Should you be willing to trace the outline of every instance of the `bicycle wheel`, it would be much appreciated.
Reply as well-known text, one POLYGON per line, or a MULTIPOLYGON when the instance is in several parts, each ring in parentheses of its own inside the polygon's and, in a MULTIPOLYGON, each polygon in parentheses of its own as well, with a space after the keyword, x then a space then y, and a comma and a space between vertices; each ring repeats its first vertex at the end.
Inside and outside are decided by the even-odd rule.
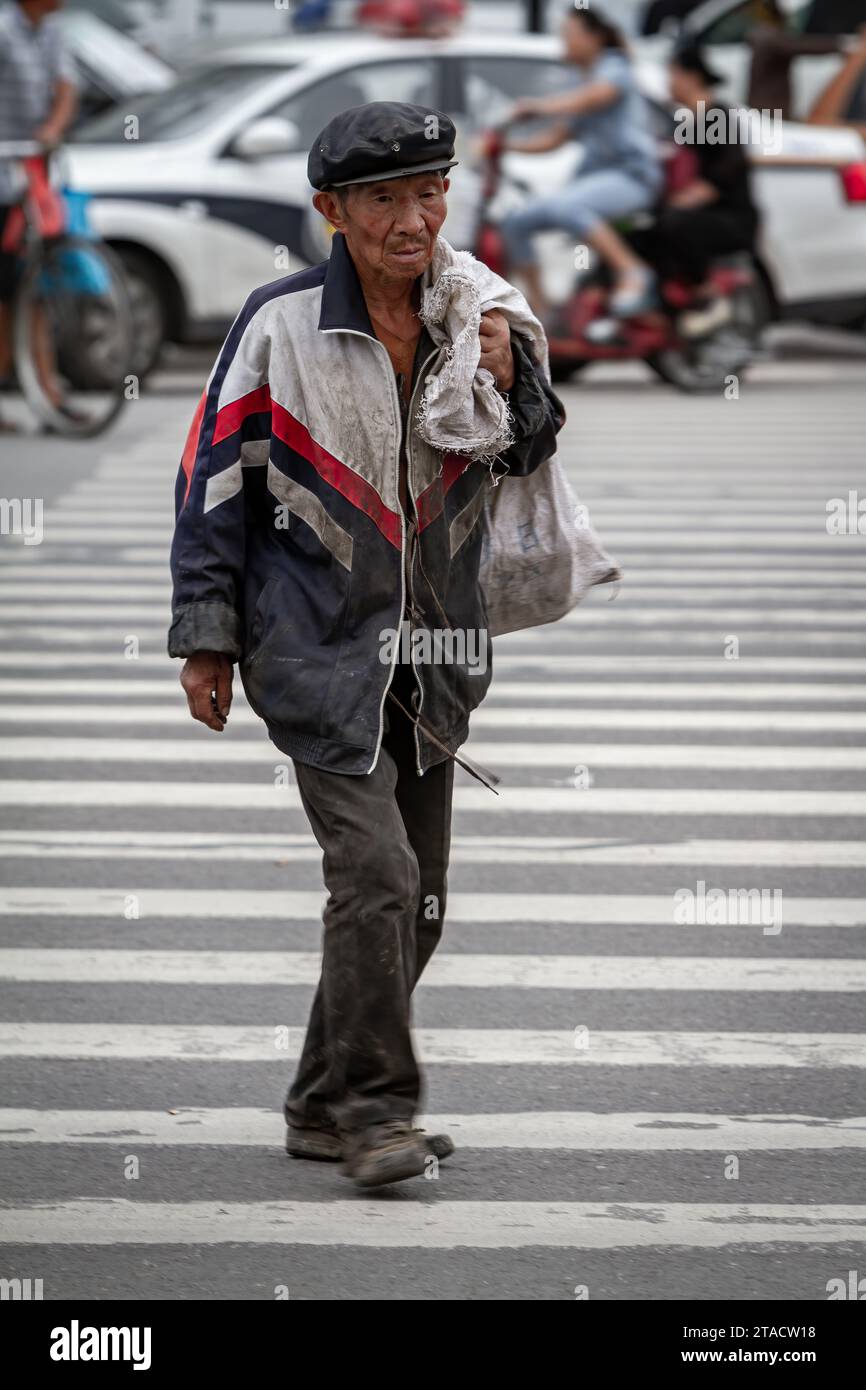
POLYGON ((14 314, 14 343, 15 365, 22 391, 34 415, 51 431, 68 437, 89 437, 99 434, 114 420, 125 402, 132 351, 131 311, 122 269, 116 257, 102 244, 92 239, 65 235, 39 246, 26 262, 16 298, 14 314))

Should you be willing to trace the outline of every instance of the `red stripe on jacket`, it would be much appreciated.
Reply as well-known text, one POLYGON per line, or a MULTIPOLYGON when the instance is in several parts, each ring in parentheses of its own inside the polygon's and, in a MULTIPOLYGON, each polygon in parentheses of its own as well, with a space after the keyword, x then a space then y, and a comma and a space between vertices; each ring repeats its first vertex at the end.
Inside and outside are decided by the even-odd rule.
POLYGON ((197 455, 200 442, 202 421, 207 397, 207 388, 201 396, 189 428, 181 460, 181 465, 187 481, 184 497, 184 507, 189 495, 197 455))
POLYGON ((274 402, 272 408, 272 429, 275 436, 309 462, 323 480, 369 517, 386 540, 399 550, 402 545, 402 527, 400 515, 387 507, 375 489, 358 474, 329 452, 314 439, 307 428, 283 407, 274 402))
POLYGON ((247 418, 251 415, 261 413, 269 413, 271 409, 271 399, 269 386, 265 384, 248 393, 244 396, 223 406, 218 413, 212 443, 216 445, 239 430, 247 418))
MULTIPOLYGON (((375 488, 316 441, 305 426, 278 403, 272 402, 268 385, 264 385, 219 409, 211 445, 216 445, 240 430, 245 420, 251 415, 270 412, 272 434, 309 462, 322 479, 371 519, 385 539, 399 550, 402 544, 402 529, 400 515, 385 505, 375 488)), ((182 459, 182 466, 187 478, 185 501, 189 494, 200 441, 202 420, 207 396, 207 391, 202 396, 190 427, 182 459)))
POLYGON ((419 530, 422 530, 438 517, 443 508, 445 495, 473 461, 469 457, 450 452, 444 455, 441 472, 416 499, 416 508, 419 524, 419 530))
MULTIPOLYGON (((211 448, 238 431, 249 415, 270 412, 270 390, 266 384, 229 403, 218 411, 211 442, 211 448)), ((182 456, 181 464, 187 480, 184 505, 189 495, 198 452, 201 442, 203 417, 208 393, 206 388, 200 399, 190 427, 182 456)))

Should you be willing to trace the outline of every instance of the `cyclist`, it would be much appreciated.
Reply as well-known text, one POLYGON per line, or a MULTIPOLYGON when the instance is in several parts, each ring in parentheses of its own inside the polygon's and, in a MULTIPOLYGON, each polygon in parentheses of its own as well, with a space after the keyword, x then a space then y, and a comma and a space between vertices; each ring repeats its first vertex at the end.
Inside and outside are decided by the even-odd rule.
MULTIPOLYGON (((714 258, 754 251, 760 218, 751 193, 749 162, 744 147, 731 131, 724 142, 698 141, 689 146, 692 167, 682 187, 669 196, 650 227, 632 232, 632 244, 655 268, 662 279, 680 279, 695 287, 696 308, 680 317, 680 329, 688 336, 704 336, 727 320, 732 310, 728 300, 715 298, 707 275, 714 258)), ((670 91, 679 111, 717 109, 714 90, 723 80, 709 67, 697 45, 688 42, 675 50, 669 65, 670 91)))
MULTIPOLYGON (((47 146, 59 143, 72 120, 76 106, 76 75, 74 65, 66 50, 55 12, 62 8, 63 0, 11 0, 0 8, 0 142, 38 141, 47 146)), ((21 201, 24 191, 16 160, 0 159, 0 380, 8 377, 11 369, 11 304, 15 287, 16 253, 4 237, 12 208, 21 201)), ((47 332, 36 333, 40 374, 47 380, 53 373, 47 332)), ((12 428, 0 419, 0 431, 12 428)))
POLYGON ((527 116, 549 116, 555 123, 539 135, 524 140, 506 139, 504 149, 539 154, 577 138, 584 146, 584 157, 575 175, 564 188, 534 198, 503 220, 502 230, 511 269, 522 273, 533 309, 541 316, 547 311, 538 264, 532 245, 532 234, 545 229, 564 229, 591 245, 614 272, 615 284, 611 302, 612 313, 623 318, 636 314, 654 304, 653 274, 611 223, 652 207, 663 186, 663 175, 645 104, 638 90, 621 32, 594 8, 567 10, 562 27, 566 62, 580 69, 583 80, 571 90, 548 97, 520 99, 511 112, 512 120, 527 116))

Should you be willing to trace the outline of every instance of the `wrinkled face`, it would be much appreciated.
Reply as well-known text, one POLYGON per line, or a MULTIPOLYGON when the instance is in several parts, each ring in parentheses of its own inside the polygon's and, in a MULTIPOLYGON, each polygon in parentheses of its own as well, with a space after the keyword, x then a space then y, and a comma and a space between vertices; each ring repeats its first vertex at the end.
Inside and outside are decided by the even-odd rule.
POLYGON ((314 196, 314 205, 345 237, 350 254, 360 272, 386 280, 414 280, 431 262, 437 236, 447 214, 446 195, 450 182, 439 171, 353 186, 342 191, 342 198, 331 191, 314 196))
POLYGON ((603 46, 601 37, 592 31, 583 21, 579 12, 566 15, 562 25, 562 36, 565 48, 566 59, 573 63, 583 65, 591 64, 599 55, 603 46))

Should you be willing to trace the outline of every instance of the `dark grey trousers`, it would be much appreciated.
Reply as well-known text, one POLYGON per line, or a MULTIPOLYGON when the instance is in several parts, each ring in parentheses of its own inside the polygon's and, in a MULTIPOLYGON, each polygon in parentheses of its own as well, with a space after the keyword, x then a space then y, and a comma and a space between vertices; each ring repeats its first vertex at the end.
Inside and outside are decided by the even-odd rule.
MULTIPOLYGON (((449 854, 454 763, 449 758, 417 776, 411 724, 389 699, 385 702, 386 726, 377 767, 367 776, 345 776, 294 763, 301 798, 323 855, 323 873, 329 896, 324 913, 323 965, 299 1065, 283 1109, 291 1125, 336 1127, 347 1132, 390 1119, 412 1120, 420 1103, 421 1079, 410 1036, 410 1000, 413 989, 439 941, 443 927, 449 854)), ((403 705, 411 709, 405 671, 399 668, 394 688, 403 705)))

